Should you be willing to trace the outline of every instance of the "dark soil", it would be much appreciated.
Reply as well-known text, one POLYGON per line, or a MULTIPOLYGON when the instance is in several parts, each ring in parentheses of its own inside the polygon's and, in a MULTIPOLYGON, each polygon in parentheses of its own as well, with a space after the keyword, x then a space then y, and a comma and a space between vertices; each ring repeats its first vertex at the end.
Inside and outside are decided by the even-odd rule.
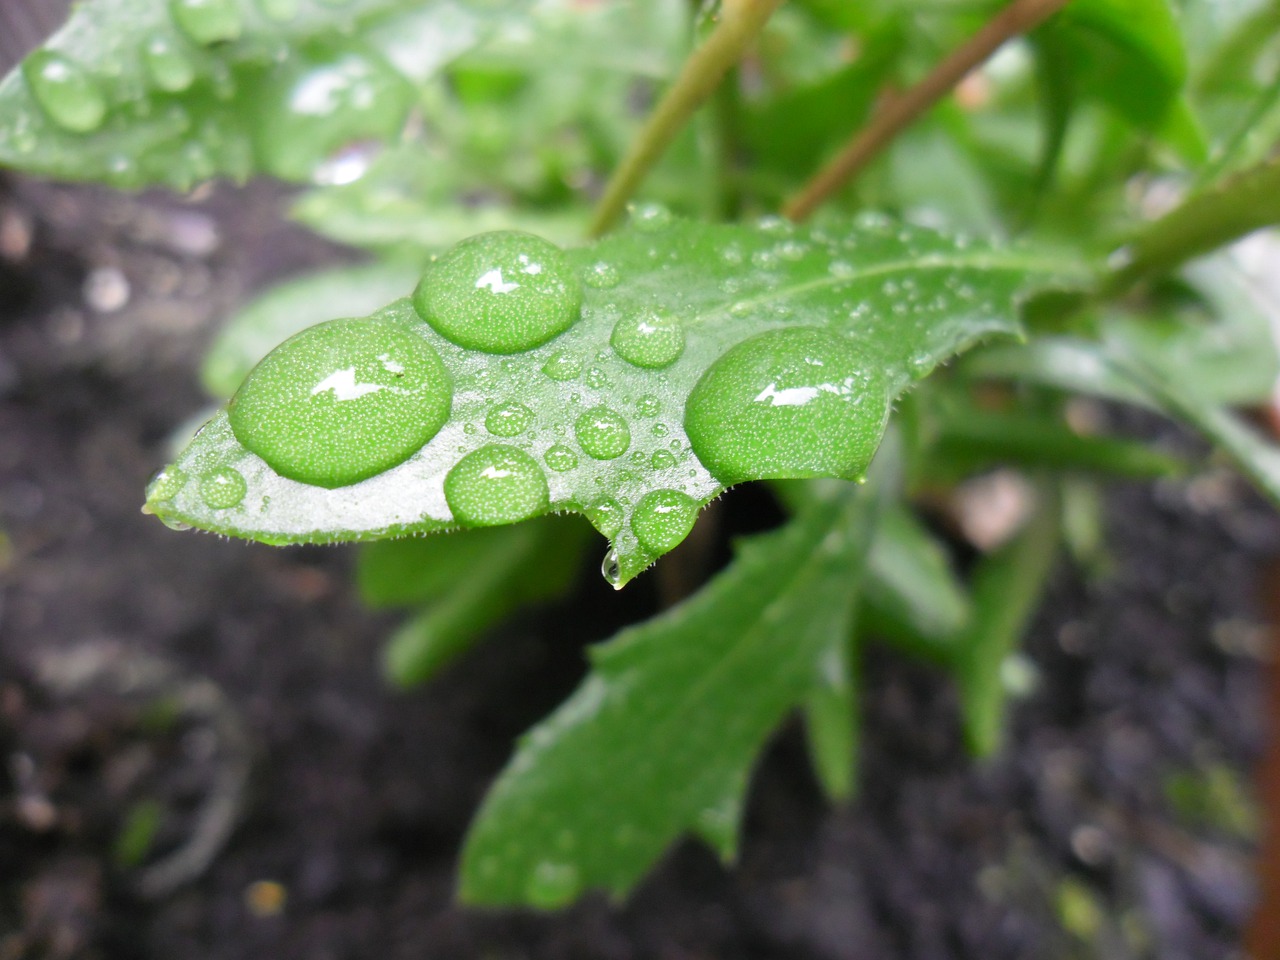
MULTIPOLYGON (((1027 645, 1036 688, 1016 706, 1007 749, 996 761, 975 765, 961 750, 953 691, 936 672, 880 651, 868 663, 860 800, 833 811, 819 797, 796 729, 783 731, 755 776, 740 864, 729 870, 692 842, 677 848, 622 908, 594 898, 560 915, 462 910, 451 901, 455 860, 465 825, 518 735, 560 700, 583 673, 582 647, 655 609, 654 576, 617 595, 591 573, 561 609, 526 615, 430 686, 408 694, 387 690, 376 671, 379 642, 395 620, 363 610, 350 591, 351 551, 335 548, 277 549, 170 531, 138 510, 147 476, 164 462, 166 436, 204 405, 193 370, 219 316, 273 278, 339 254, 279 221, 276 191, 219 189, 195 203, 21 184, 0 195, 0 648, 0 958, 363 960, 409 958, 826 958, 916 960, 1087 957, 1234 958, 1251 905, 1254 840, 1248 769, 1261 750, 1264 631, 1258 624, 1259 574, 1280 549, 1280 521, 1231 475, 1215 470, 1157 488, 1115 487, 1108 498, 1110 573, 1092 580, 1063 568, 1027 645), (235 827, 228 841, 187 863, 199 876, 176 887, 153 868, 209 827, 209 798, 236 801, 212 819, 235 827)), ((762 499, 738 492, 725 500, 728 528, 759 525, 762 499)))

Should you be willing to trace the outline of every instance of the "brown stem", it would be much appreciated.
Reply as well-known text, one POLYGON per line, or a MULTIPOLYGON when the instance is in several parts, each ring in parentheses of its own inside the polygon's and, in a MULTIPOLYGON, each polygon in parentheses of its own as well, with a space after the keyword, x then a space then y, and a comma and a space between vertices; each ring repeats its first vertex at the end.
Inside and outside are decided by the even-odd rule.
POLYGON ((856 134, 834 159, 816 174, 783 208, 783 215, 796 222, 805 219, 825 200, 855 177, 893 139, 962 80, 968 73, 987 59, 1008 40, 1035 27, 1065 5, 1070 0, 1014 0, 966 42, 952 52, 915 86, 885 103, 865 127, 856 134))

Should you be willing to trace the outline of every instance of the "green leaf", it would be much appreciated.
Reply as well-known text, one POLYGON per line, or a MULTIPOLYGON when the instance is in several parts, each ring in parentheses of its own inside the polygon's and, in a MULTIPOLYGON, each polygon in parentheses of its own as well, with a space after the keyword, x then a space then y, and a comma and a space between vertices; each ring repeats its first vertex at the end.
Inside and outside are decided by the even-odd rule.
POLYGON ((698 508, 742 480, 827 475, 855 478, 870 460, 895 397, 939 363, 985 337, 1018 334, 1017 306, 1028 290, 1069 277, 1070 265, 947 237, 934 231, 868 219, 859 227, 716 226, 671 220, 665 211, 648 209, 633 229, 565 254, 570 268, 584 278, 582 319, 551 341, 513 356, 459 348, 425 324, 407 300, 377 313, 369 326, 402 343, 418 337, 438 354, 455 387, 444 428, 407 460, 359 484, 328 489, 281 477, 238 441, 224 412, 215 417, 149 492, 147 508, 166 521, 271 543, 376 539, 458 526, 451 504, 467 499, 468 526, 512 521, 552 510, 582 512, 614 543, 619 586, 684 539, 698 508), (518 499, 464 498, 444 480, 480 469, 479 456, 519 459, 523 486, 518 499), (655 319, 654 347, 683 335, 684 348, 668 366, 635 339, 646 317, 655 319), (780 387, 831 399, 794 409, 774 401, 752 407, 753 397, 780 387), (526 409, 527 430, 508 435, 486 425, 513 402, 526 409), (824 392, 834 370, 843 379, 836 393, 824 392), (243 494, 231 503, 222 486, 228 483, 243 494))
POLYGON ((284 282, 261 295, 233 315, 222 327, 205 356, 201 369, 201 380, 206 390, 215 397, 229 398, 256 364, 281 341, 316 323, 331 319, 365 315, 399 296, 415 283, 422 270, 420 265, 388 262, 360 266, 335 268, 284 282))
POLYGON ((738 817, 740 790, 753 759, 782 717, 811 691, 817 662, 833 639, 848 637, 875 498, 854 487, 837 500, 818 505, 778 531, 743 542, 732 565, 693 598, 652 621, 626 630, 592 653, 592 672, 562 708, 524 737, 516 755, 486 799, 463 851, 461 897, 469 903, 558 907, 593 887, 623 896, 674 840, 687 831, 713 835, 724 853, 725 825, 738 817))
POLYGON ((804 715, 810 759, 817 777, 829 799, 836 802, 848 801, 855 795, 858 744, 861 722, 858 712, 859 677, 856 640, 849 636, 833 636, 817 660, 813 685, 804 703, 804 715))
POLYGON ((356 576, 364 600, 375 606, 426 605, 391 634, 384 655, 385 673, 394 683, 405 687, 424 682, 479 640, 485 631, 521 607, 557 598, 571 587, 579 570, 590 529, 580 521, 541 517, 530 523, 457 532, 449 536, 382 541, 364 546, 356 576))
POLYGON ((259 171, 294 180, 345 181, 360 158, 340 153, 351 143, 397 139, 416 97, 414 83, 481 40, 506 0, 353 0, 340 4, 301 0, 90 0, 76 7, 67 25, 0 83, 0 164, 60 178, 102 180, 121 187, 163 185, 186 191, 195 183, 220 174, 241 180, 259 171))

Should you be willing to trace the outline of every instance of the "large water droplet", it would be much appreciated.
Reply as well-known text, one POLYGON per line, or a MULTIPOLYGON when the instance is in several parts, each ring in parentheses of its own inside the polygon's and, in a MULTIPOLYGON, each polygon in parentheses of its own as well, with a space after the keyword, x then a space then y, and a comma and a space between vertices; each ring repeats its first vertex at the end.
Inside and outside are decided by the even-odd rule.
POLYGON ((196 73, 194 64, 173 40, 168 37, 160 36, 149 41, 143 51, 143 60, 148 73, 156 87, 167 92, 180 92, 189 88, 194 81, 196 73))
POLYGON ((202 473, 199 478, 199 492, 201 498, 207 506, 213 509, 227 509, 237 506, 243 499, 247 491, 247 482, 240 472, 230 467, 219 467, 202 473))
POLYGON ((291 60, 276 67, 256 97, 261 106, 257 119, 255 143, 260 162, 269 172, 289 180, 323 179, 350 182, 365 171, 369 162, 367 143, 389 140, 400 132, 413 102, 413 88, 402 75, 374 53, 347 52, 321 60, 291 60))
POLYGON ((510 445, 492 444, 468 454, 450 470, 444 481, 445 498, 457 521, 468 526, 487 526, 519 522, 545 512, 549 504, 549 492, 546 476, 536 462, 524 451, 510 445))
POLYGON ((530 350, 565 332, 580 316, 582 292, 578 277, 559 248, 538 236, 516 231, 502 231, 479 235, 460 242, 428 268, 414 294, 414 304, 421 316, 442 336, 463 347, 494 353, 509 354, 530 350))
POLYGON ((642 546, 652 553, 661 554, 668 552, 684 540, 692 528, 698 512, 698 502, 680 491, 665 489, 650 492, 643 497, 637 505, 631 519, 631 526, 642 546))
POLYGON ((284 477, 330 489, 356 483, 401 463, 435 436, 448 417, 452 402, 452 382, 438 354, 422 337, 391 319, 336 319, 307 329, 278 346, 250 373, 229 406, 230 423, 237 438, 284 477))
POLYGON ((235 40, 240 36, 243 24, 237 0, 170 0, 170 10, 174 21, 183 32, 198 44, 207 45, 235 40))
POLYGON ((767 331, 734 347, 708 368, 691 393, 685 412, 685 428, 697 457, 726 486, 751 479, 833 476, 852 479, 862 475, 877 447, 888 411, 885 384, 874 363, 850 340, 819 328, 767 331))
POLYGON ((645 311, 621 318, 613 328, 610 342, 615 351, 627 361, 639 367, 655 369, 668 366, 680 357, 685 347, 685 335, 682 323, 678 318, 664 311, 645 311))
POLYGON ((488 433, 502 437, 515 437, 525 432, 533 421, 533 412, 525 405, 513 400, 491 408, 486 416, 485 425, 488 433))
POLYGON ((601 405, 587 410, 575 421, 575 433, 582 448, 588 455, 597 460, 612 460, 626 452, 630 445, 630 431, 626 420, 611 408, 601 405))
POLYGON ((67 130, 82 133, 94 130, 101 126, 107 111, 107 102, 101 87, 87 71, 66 57, 48 50, 38 50, 23 61, 22 70, 36 100, 53 122, 67 130))
POLYGON ((557 472, 565 472, 575 469, 579 463, 578 456, 570 448, 562 444, 555 444, 546 451, 544 458, 549 468, 557 472))

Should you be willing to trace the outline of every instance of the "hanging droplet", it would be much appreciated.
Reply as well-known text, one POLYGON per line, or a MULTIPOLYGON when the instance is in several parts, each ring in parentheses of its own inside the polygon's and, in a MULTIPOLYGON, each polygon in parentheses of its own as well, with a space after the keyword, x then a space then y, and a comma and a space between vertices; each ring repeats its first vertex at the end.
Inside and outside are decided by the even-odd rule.
POLYGON ((37 102, 55 124, 72 132, 85 133, 98 129, 104 121, 107 111, 106 97, 98 82, 84 69, 65 56, 49 50, 37 50, 23 62, 22 71, 37 102))
POLYGON ((200 497, 207 506, 213 509, 229 509, 241 503, 247 491, 247 482, 240 472, 230 467, 222 467, 203 472, 199 478, 199 489, 200 497))
POLYGON ((544 459, 549 468, 557 472, 565 472, 575 469, 578 465, 578 457, 572 449, 562 444, 555 444, 546 451, 544 459))
POLYGON ((444 479, 445 498, 457 522, 467 526, 487 526, 519 522, 545 512, 549 504, 549 492, 546 476, 538 465, 527 453, 513 446, 492 444, 468 454, 451 469, 444 479))
POLYGON ((148 42, 143 51, 143 59, 147 72, 155 86, 164 91, 174 93, 183 91, 189 88, 195 80, 196 72, 195 65, 179 46, 168 36, 158 36, 148 42))
POLYGON ((850 340, 819 328, 799 328, 762 333, 730 349, 702 375, 686 404, 685 428, 697 456, 718 480, 727 485, 753 479, 795 478, 829 476, 853 479, 864 472, 880 440, 888 413, 887 390, 878 366, 850 340))
POLYGON ((591 457, 598 460, 612 460, 624 454, 630 446, 630 431, 626 420, 611 408, 601 405, 587 410, 575 421, 575 434, 583 450, 591 457))
POLYGON ((685 335, 683 325, 678 318, 664 311, 642 311, 622 318, 614 325, 610 342, 615 351, 628 362, 643 368, 658 369, 668 366, 681 356, 685 346, 685 335))
POLYGON ((173 20, 182 31, 196 43, 206 45, 236 40, 241 34, 243 23, 237 0, 170 0, 170 10, 173 20))
POLYGON ((564 333, 580 316, 582 293, 578 277, 559 248, 538 236, 516 231, 502 231, 479 235, 460 242, 427 269, 412 298, 419 313, 440 335, 464 348, 508 355, 533 349, 564 333))
POLYGON ((611 546, 601 563, 601 573, 606 582, 616 589, 620 588, 621 578, 621 570, 619 553, 616 548, 611 546))
POLYGON ((631 526, 641 544, 651 553, 660 555, 669 551, 683 541, 692 528, 697 516, 698 502, 680 491, 665 489, 650 492, 643 497, 637 505, 631 519, 631 526))
POLYGON ((526 406, 516 401, 512 400, 492 408, 486 416, 485 427, 490 434, 506 438, 518 436, 526 431, 533 421, 533 412, 526 406))
POLYGON ((421 335, 391 318, 340 319, 312 326, 278 346, 250 373, 229 405, 230 423, 237 438, 282 476, 331 489, 355 483, 397 466, 433 438, 448 418, 452 403, 452 381, 438 354, 421 335))

